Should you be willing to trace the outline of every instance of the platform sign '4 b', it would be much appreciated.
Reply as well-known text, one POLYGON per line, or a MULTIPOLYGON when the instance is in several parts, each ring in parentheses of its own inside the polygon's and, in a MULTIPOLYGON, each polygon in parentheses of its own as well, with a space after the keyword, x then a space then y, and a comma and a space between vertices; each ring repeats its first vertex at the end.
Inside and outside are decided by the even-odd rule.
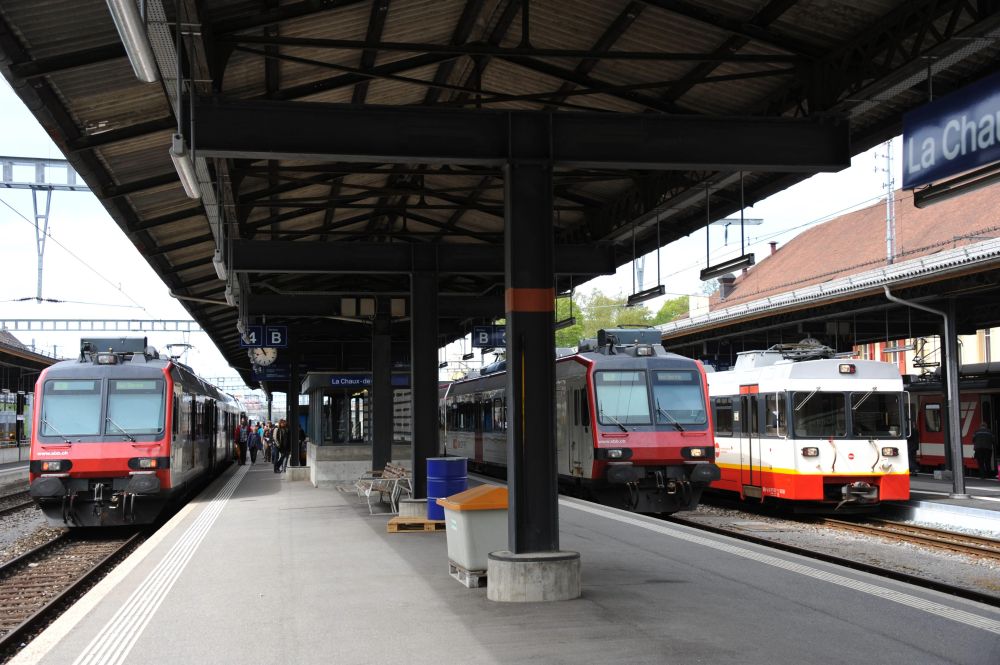
POLYGON ((506 326, 485 325, 483 326, 474 326, 472 334, 472 346, 475 348, 506 348, 506 326))
POLYGON ((288 346, 288 335, 287 326, 267 326, 265 329, 265 334, 263 342, 264 347, 284 348, 288 346))
POLYGON ((240 347, 245 348, 252 348, 264 346, 263 342, 264 334, 263 327, 258 325, 246 326, 245 332, 240 336, 240 347))

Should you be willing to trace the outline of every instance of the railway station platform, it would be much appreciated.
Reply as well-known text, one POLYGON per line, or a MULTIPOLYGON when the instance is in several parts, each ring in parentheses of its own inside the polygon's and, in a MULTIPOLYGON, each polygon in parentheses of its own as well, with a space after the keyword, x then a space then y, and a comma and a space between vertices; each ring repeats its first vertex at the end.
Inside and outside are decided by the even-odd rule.
POLYGON ((1000 609, 636 515, 567 498, 560 498, 561 547, 581 553, 583 590, 581 599, 550 603, 497 603, 487 600, 485 588, 469 589, 449 577, 445 532, 387 533, 388 515, 369 516, 366 504, 354 494, 285 479, 265 465, 232 467, 10 662, 47 664, 332 663, 569 663, 761 663, 897 662, 993 665, 1000 661, 1000 609))
POLYGON ((960 528, 989 530, 1000 534, 1000 480, 994 478, 980 479, 974 474, 966 474, 965 479, 965 489, 970 498, 951 498, 954 482, 949 478, 936 478, 931 474, 922 473, 910 477, 911 483, 910 500, 906 502, 891 502, 893 506, 907 517, 922 521, 935 522, 960 528))
POLYGON ((7 491, 22 485, 27 489, 28 471, 28 460, 23 461, 17 461, 0 464, 0 491, 7 491))

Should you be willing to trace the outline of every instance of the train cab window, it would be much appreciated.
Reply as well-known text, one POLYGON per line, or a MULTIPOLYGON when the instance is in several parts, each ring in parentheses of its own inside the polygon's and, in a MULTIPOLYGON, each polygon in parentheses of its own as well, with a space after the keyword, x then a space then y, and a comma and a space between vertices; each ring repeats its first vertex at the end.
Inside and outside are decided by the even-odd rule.
POLYGON ((176 394, 173 398, 172 421, 172 432, 175 436, 179 431, 180 409, 180 401, 176 394))
POLYGON ((732 399, 728 397, 721 397, 713 399, 714 413, 714 417, 716 434, 720 436, 731 436, 733 433, 733 416, 732 399))
POLYGON ((846 421, 846 395, 842 393, 819 392, 815 390, 808 392, 793 392, 793 415, 795 436, 801 438, 818 438, 841 437, 846 436, 847 430, 846 421))
POLYGON ((765 396, 765 429, 764 434, 768 436, 782 436, 787 432, 786 419, 785 396, 783 392, 778 394, 769 394, 765 396))
POLYGON ((903 434, 902 420, 901 397, 900 393, 877 393, 869 391, 851 393, 852 415, 852 429, 854 436, 869 438, 873 437, 886 438, 902 438, 903 434))
POLYGON ((708 422, 701 376, 697 371, 683 370, 653 370, 650 374, 652 382, 654 409, 657 424, 663 424, 675 426, 704 425, 708 422))
POLYGON ((109 380, 108 393, 108 434, 154 434, 163 431, 165 420, 165 405, 163 381, 154 379, 144 380, 113 380, 109 380))
POLYGON ((504 405, 502 399, 496 398, 498 399, 493 400, 494 422, 494 426, 497 431, 502 431, 506 429, 506 425, 504 413, 504 405))
POLYGON ((940 404, 935 403, 925 404, 924 413, 925 431, 930 432, 938 432, 942 431, 942 427, 941 408, 940 404))
POLYGON ((628 425, 646 425, 651 424, 646 371, 606 371, 595 372, 594 379, 596 390, 598 417, 599 423, 623 428, 628 425))
POLYGON ((45 382, 41 406, 40 423, 42 436, 59 436, 96 435, 101 433, 101 412, 102 386, 100 380, 50 380, 45 382))

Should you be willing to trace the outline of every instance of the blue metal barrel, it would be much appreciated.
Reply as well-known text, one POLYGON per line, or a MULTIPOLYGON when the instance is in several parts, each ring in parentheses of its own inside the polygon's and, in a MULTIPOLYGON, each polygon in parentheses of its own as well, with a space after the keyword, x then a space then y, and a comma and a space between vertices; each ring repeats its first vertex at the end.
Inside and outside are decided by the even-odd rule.
POLYGON ((427 459, 427 518, 431 520, 444 520, 444 509, 436 504, 436 499, 450 496, 466 490, 468 486, 467 465, 467 457, 440 457, 427 459))

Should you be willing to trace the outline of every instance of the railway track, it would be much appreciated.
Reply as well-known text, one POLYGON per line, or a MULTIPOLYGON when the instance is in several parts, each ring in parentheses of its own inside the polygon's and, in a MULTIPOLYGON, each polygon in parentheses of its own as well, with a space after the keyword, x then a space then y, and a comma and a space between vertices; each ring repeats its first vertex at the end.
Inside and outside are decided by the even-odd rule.
MULTIPOLYGON (((822 561, 892 579, 923 588, 930 589, 951 595, 965 598, 994 607, 1000 607, 1000 600, 998 596, 927 579, 920 576, 833 555, 819 551, 800 547, 756 536, 734 529, 705 524, 697 521, 671 515, 661 518, 665 521, 704 531, 721 535, 813 559, 822 561)), ((949 534, 961 536, 965 534, 949 534)))
POLYGON ((27 490, 10 494, 0 497, 0 517, 12 513, 31 507, 35 503, 29 498, 29 494, 27 490))
POLYGON ((1000 541, 994 539, 881 519, 867 518, 863 521, 857 522, 828 518, 824 518, 820 523, 838 529, 869 535, 875 535, 978 557, 986 557, 1000 561, 1000 541))
POLYGON ((103 573, 145 536, 145 532, 132 530, 127 533, 118 532, 114 535, 84 536, 67 533, 24 554, 0 567, 0 658, 16 650, 20 640, 42 627, 59 613, 64 601, 103 573))

